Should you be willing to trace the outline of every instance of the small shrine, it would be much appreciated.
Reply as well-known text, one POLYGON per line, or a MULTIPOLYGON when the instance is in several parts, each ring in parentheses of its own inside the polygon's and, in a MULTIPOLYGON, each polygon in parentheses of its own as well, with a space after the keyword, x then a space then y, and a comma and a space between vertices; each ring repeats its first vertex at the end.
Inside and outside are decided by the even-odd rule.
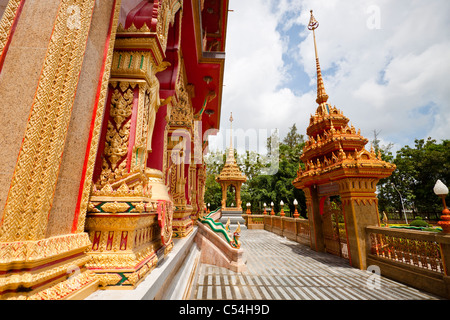
POLYGON ((377 197, 375 192, 378 181, 391 175, 396 166, 382 160, 380 153, 376 154, 372 147, 369 151, 364 148, 368 142, 354 126, 349 123, 349 119, 343 115, 342 111, 329 104, 323 80, 318 57, 316 40, 314 31, 319 25, 311 12, 311 18, 308 29, 313 31, 316 58, 317 76, 317 110, 310 118, 310 123, 307 129, 308 138, 300 158, 305 166, 304 170, 300 165, 296 179, 292 182, 295 187, 304 191, 306 196, 308 215, 311 228, 311 247, 317 251, 328 252, 349 259, 351 265, 361 268, 365 268, 365 251, 364 227, 369 226, 380 226, 377 197))
POLYGON ((225 165, 221 172, 219 176, 216 177, 216 181, 221 184, 222 190, 222 212, 231 211, 242 212, 242 203, 240 193, 242 184, 246 182, 247 178, 240 170, 235 158, 234 155, 232 127, 233 118, 231 113, 230 120, 230 126, 231 130, 230 137, 230 147, 229 147, 225 165), (230 188, 234 189, 235 198, 231 205, 227 207, 227 190, 230 188))

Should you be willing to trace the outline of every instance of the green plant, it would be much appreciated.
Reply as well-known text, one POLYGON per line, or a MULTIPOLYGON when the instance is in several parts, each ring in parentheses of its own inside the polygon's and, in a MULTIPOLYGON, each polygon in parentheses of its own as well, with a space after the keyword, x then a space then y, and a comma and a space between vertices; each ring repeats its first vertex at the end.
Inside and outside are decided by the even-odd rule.
POLYGON ((427 222, 422 219, 421 217, 417 216, 410 224, 410 226, 419 227, 427 227, 429 226, 427 222))

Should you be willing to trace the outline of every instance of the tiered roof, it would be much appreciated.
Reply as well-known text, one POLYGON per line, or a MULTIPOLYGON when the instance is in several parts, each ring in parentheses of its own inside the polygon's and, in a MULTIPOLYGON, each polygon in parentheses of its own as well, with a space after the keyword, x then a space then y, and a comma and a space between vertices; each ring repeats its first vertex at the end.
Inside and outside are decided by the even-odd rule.
POLYGON ((342 111, 329 104, 323 80, 318 57, 314 30, 318 27, 318 23, 311 12, 311 20, 308 28, 313 31, 316 55, 317 77, 317 101, 319 105, 314 115, 311 115, 310 123, 307 129, 308 140, 305 145, 300 159, 305 165, 305 170, 300 166, 293 184, 298 188, 304 188, 312 185, 330 182, 347 177, 363 177, 379 179, 389 176, 395 169, 395 165, 382 161, 380 152, 376 155, 372 147, 370 151, 364 149, 369 140, 361 136, 360 130, 356 131, 353 125, 349 124, 349 119, 343 115, 342 111))
POLYGON ((246 181, 247 177, 241 172, 239 167, 234 156, 234 149, 232 143, 232 123, 233 119, 231 113, 230 121, 231 125, 230 148, 229 147, 225 165, 220 174, 216 179, 217 182, 226 181, 234 182, 233 181, 242 183, 246 181))

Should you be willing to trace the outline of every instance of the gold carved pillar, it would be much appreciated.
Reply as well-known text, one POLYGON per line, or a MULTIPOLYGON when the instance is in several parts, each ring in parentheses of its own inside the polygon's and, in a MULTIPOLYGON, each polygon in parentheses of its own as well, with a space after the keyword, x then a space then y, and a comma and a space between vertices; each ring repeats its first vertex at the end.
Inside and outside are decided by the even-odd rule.
POLYGON ((319 204, 319 199, 316 185, 311 187, 305 188, 303 190, 305 194, 309 225, 310 227, 310 247, 316 251, 323 252, 325 251, 324 239, 322 235, 323 231, 322 226, 322 221, 320 213, 319 204))
MULTIPOLYGON (((76 192, 64 195, 62 191, 65 179, 79 182, 79 176, 73 178, 60 175, 70 171, 81 173, 79 157, 69 160, 63 156, 69 152, 68 147, 73 141, 73 135, 82 138, 88 136, 88 131, 76 127, 80 118, 89 122, 91 107, 100 100, 84 101, 89 105, 84 107, 86 113, 74 116, 73 110, 79 110, 79 88, 90 82, 93 74, 97 82, 99 76, 107 72, 109 68, 97 68, 104 61, 90 51, 90 43, 103 43, 107 58, 110 39, 114 39, 115 32, 104 30, 113 25, 119 12, 115 3, 120 7, 120 1, 108 4, 101 9, 95 8, 95 0, 73 0, 24 2, 20 18, 7 15, 3 18, 13 18, 16 24, 13 38, 2 21, 1 38, 10 40, 8 53, 2 46, 2 82, 0 86, 0 96, 4 102, 2 109, 11 112, 7 118, 2 112, 1 119, 15 124, 14 133, 7 133, 14 129, 1 123, 0 135, 5 139, 1 163, 1 187, 0 266, 0 299, 76 299, 86 296, 96 289, 98 282, 93 273, 85 269, 85 265, 90 259, 85 253, 90 244, 88 236, 85 232, 71 232, 73 222, 78 189, 76 184, 76 192), (95 34, 89 33, 93 16, 106 21, 104 28, 95 25, 95 34), (91 74, 82 73, 84 61, 92 59, 91 74), (8 93, 14 92, 17 97, 12 108, 8 105, 8 93), (34 38, 30 39, 29 29, 34 29, 34 38), (61 210, 60 203, 67 204, 66 210, 61 210), (13 91, 7 89, 11 85, 15 86, 13 91), (36 16, 40 16, 40 21, 35 21, 36 16), (26 57, 23 52, 30 53, 26 57)), ((19 1, 10 1, 7 10, 11 9, 19 1)))
POLYGON ((198 217, 202 217, 206 214, 205 209, 204 197, 206 189, 206 165, 202 164, 197 166, 197 181, 198 209, 198 217))
POLYGON ((191 205, 193 209, 190 218, 194 221, 194 225, 197 221, 198 217, 198 185, 197 170, 197 166, 194 161, 194 159, 192 159, 190 169, 190 178, 189 176, 190 186, 189 184, 190 191, 191 205))
POLYGON ((185 237, 193 231, 193 222, 190 216, 193 211, 193 207, 191 203, 192 182, 189 180, 192 178, 191 171, 193 130, 194 120, 190 88, 188 85, 184 67, 183 60, 180 60, 180 70, 175 89, 175 96, 172 100, 172 108, 170 117, 168 122, 169 128, 167 138, 167 168, 169 168, 169 189, 174 202, 174 214, 173 227, 174 237, 181 238, 185 237))
POLYGON ((370 226, 380 226, 380 221, 378 209, 378 200, 375 192, 378 179, 374 178, 347 178, 339 181, 340 192, 347 232, 347 236, 349 243, 349 254, 352 266, 363 270, 367 269, 366 258, 367 254, 366 249, 365 227, 370 226))
POLYGON ((169 187, 170 193, 173 199, 174 207, 174 214, 173 227, 174 237, 181 238, 185 237, 191 233, 193 229, 193 223, 190 217, 192 211, 192 207, 188 202, 186 189, 189 185, 188 176, 186 173, 186 166, 185 164, 187 156, 186 144, 190 143, 189 132, 182 129, 171 130, 171 129, 168 134, 167 154, 169 173, 169 187))
POLYGON ((173 248, 172 235, 173 206, 164 185, 162 172, 148 167, 148 158, 154 148, 152 144, 156 118, 159 108, 165 103, 160 100, 159 91, 160 85, 156 74, 168 66, 162 62, 162 53, 156 37, 148 37, 148 29, 145 24, 139 31, 133 26, 127 29, 120 26, 113 59, 107 104, 104 117, 102 132, 93 179, 95 184, 90 198, 86 226, 92 245, 89 255, 93 258, 87 266, 98 275, 101 287, 110 288, 119 287, 133 290, 154 268, 161 254, 166 254, 173 248), (134 50, 137 43, 141 44, 145 43, 144 49, 134 50))

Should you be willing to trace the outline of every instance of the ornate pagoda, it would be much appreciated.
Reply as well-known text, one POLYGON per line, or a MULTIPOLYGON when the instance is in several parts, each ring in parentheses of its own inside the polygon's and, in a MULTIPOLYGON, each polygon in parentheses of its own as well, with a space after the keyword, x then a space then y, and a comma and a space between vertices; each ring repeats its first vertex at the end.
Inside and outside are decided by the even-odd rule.
POLYGON ((247 178, 240 170, 238 165, 234 156, 234 150, 232 142, 233 137, 232 130, 232 126, 233 118, 231 113, 230 120, 230 126, 231 130, 230 139, 230 145, 227 156, 225 165, 221 172, 219 176, 216 177, 216 181, 221 184, 222 190, 222 211, 242 211, 242 203, 240 195, 241 188, 242 184, 246 182, 247 178), (235 199, 236 207, 227 207, 226 203, 227 197, 227 191, 230 186, 235 187, 235 199))
POLYGON ((311 228, 311 247, 318 251, 325 251, 322 232, 323 199, 332 195, 340 195, 342 203, 342 210, 345 218, 349 250, 350 262, 353 266, 365 268, 364 239, 357 236, 364 234, 363 229, 369 225, 379 225, 379 219, 377 197, 375 193, 378 181, 391 175, 396 166, 382 160, 380 151, 377 155, 372 147, 369 152, 364 148, 368 142, 354 126, 349 123, 349 119, 345 117, 342 111, 328 103, 328 96, 325 89, 318 57, 316 40, 314 31, 319 25, 311 12, 311 18, 308 29, 313 31, 317 72, 317 110, 310 118, 310 123, 307 129, 308 140, 305 145, 300 160, 304 163, 305 169, 300 166, 293 184, 296 188, 301 189, 305 192, 311 228))

